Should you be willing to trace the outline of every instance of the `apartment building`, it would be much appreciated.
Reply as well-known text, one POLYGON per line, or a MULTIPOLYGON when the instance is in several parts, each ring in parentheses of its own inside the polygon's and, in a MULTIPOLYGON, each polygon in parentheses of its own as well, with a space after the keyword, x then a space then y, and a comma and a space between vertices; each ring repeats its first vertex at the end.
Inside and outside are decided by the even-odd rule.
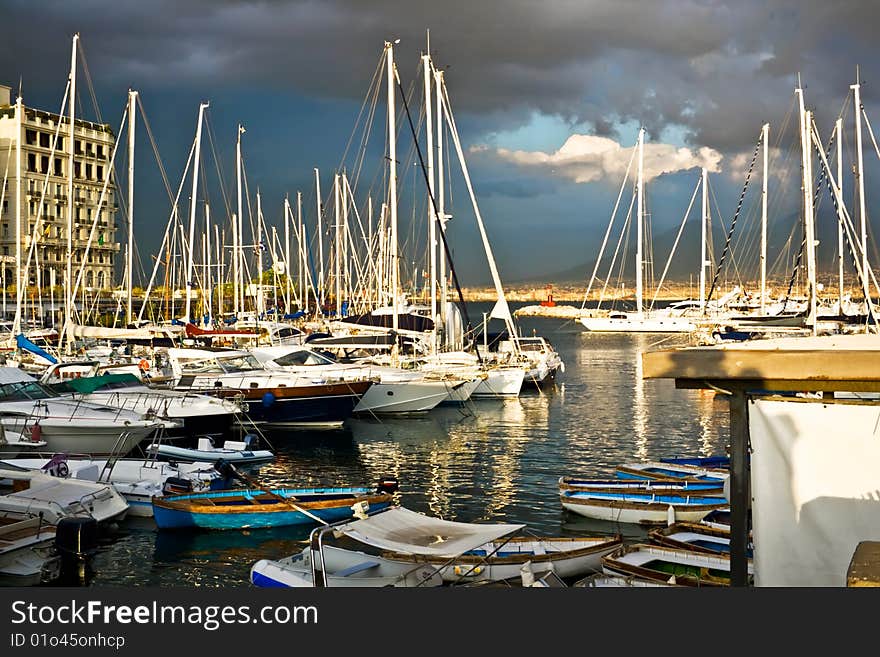
POLYGON ((82 286, 93 289, 108 289, 114 285, 115 264, 120 248, 116 237, 117 189, 110 162, 115 136, 109 125, 76 119, 73 144, 70 139, 69 117, 25 106, 21 101, 12 97, 12 88, 0 84, 0 266, 3 288, 16 285, 17 276, 27 271, 28 284, 45 288, 64 285, 69 259, 74 282, 82 271, 82 286), (73 148, 73 198, 69 199, 70 149, 73 148), (68 244, 68 229, 72 221, 71 245, 68 244), (106 181, 103 202, 100 197, 106 181))

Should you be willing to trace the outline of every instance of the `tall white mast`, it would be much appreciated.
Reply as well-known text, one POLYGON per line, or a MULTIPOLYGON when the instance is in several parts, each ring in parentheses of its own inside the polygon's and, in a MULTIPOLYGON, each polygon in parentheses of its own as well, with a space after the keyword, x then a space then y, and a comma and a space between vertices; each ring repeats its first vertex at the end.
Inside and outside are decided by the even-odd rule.
MULTIPOLYGON (((393 47, 390 42, 386 42, 387 80, 387 96, 389 151, 389 199, 391 234, 390 238, 391 282, 393 324, 392 328, 396 336, 399 330, 398 305, 399 274, 398 261, 397 174, 396 163, 396 107, 394 87, 395 68, 393 54, 393 47)), ((398 349, 396 337, 392 350, 392 360, 396 360, 398 349)))
POLYGON ((129 90, 128 143, 128 245, 126 269, 126 284, 127 296, 126 323, 130 324, 132 320, 133 254, 133 219, 134 197, 134 165, 136 104, 138 92, 129 90))
POLYGON ((437 309, 437 265, 436 258, 437 250, 436 217, 434 208, 433 137, 433 129, 431 99, 431 89, 433 78, 431 71, 431 65, 430 52, 422 56, 424 84, 424 96, 426 123, 426 135, 427 173, 430 198, 428 202, 429 242, 430 254, 429 258, 431 319, 435 324, 435 329, 432 335, 432 349, 436 352, 437 344, 437 337, 436 324, 438 320, 437 309))
POLYGON ((208 107, 208 103, 200 103, 199 114, 196 135, 196 143, 194 155, 189 232, 187 248, 187 266, 185 284, 186 301, 185 306, 185 321, 189 322, 191 318, 191 296, 193 289, 193 247, 195 234, 196 212, 198 185, 201 135, 204 110, 208 107))
POLYGON ((863 160, 861 118, 862 108, 860 95, 859 70, 857 66, 856 84, 850 86, 854 93, 854 107, 856 131, 856 142, 857 168, 856 173, 858 181, 859 211, 862 266, 862 278, 864 299, 866 304, 870 302, 868 271, 867 244, 867 217, 865 203, 865 194, 863 160))
POLYGON ((315 176, 316 199, 317 213, 317 224, 318 246, 319 257, 318 304, 318 312, 320 313, 324 305, 325 298, 324 281, 324 262, 323 239, 321 196, 319 171, 316 167, 314 170, 315 176))
POLYGON ((638 162, 637 185, 637 229, 636 252, 636 307, 638 315, 642 314, 642 293, 643 282, 642 277, 643 255, 642 251, 643 231, 643 160, 644 128, 640 128, 638 135, 638 162))
POLYGON ((211 230, 210 207, 206 200, 205 207, 205 220, 206 224, 205 233, 205 253, 204 257, 205 265, 205 273, 204 277, 206 289, 206 302, 205 304, 207 311, 208 324, 211 325, 212 313, 213 291, 212 257, 211 250, 211 230))
POLYGON ((341 245, 340 200, 340 195, 339 174, 334 174, 334 234, 335 238, 334 243, 334 261, 335 295, 335 307, 337 317, 341 317, 341 302, 342 294, 341 275, 342 251, 341 245))
POLYGON ((236 319, 244 309, 243 304, 243 292, 240 288, 241 276, 240 268, 241 260, 241 250, 243 245, 242 222, 242 184, 241 177, 242 167, 241 144, 241 135, 245 132, 245 128, 238 123, 236 147, 236 173, 237 195, 237 212, 233 217, 233 248, 232 252, 233 276, 234 311, 236 319))
MULTIPOLYGON (((842 221, 838 221, 838 290, 839 306, 838 313, 843 316, 844 288, 844 242, 843 225, 842 221)), ((835 125, 835 129, 837 141, 837 186, 842 188, 843 182, 843 118, 838 118, 835 125)))
POLYGON ((286 312, 290 312, 291 298, 291 276, 290 253, 289 225, 290 221, 290 206, 288 197, 285 195, 284 204, 284 232, 285 248, 284 259, 285 279, 286 283, 285 288, 286 292, 285 299, 285 308, 286 312))
POLYGON ((341 227, 341 237, 342 241, 340 251, 340 256, 342 260, 342 292, 343 296, 339 301, 341 309, 343 300, 349 300, 351 293, 351 281, 350 266, 348 248, 349 235, 348 216, 349 199, 348 192, 348 184, 346 172, 343 170, 340 180, 340 193, 342 226, 341 227))
MULTIPOLYGON (((22 312, 21 301, 21 262, 20 228, 22 220, 22 173, 21 169, 24 110, 20 89, 17 97, 15 113, 16 121, 16 192, 15 199, 16 227, 15 231, 16 239, 16 264, 15 268, 16 310, 13 332, 13 340, 21 331, 21 316, 22 312)), ((69 164, 69 189, 72 190, 73 172, 72 160, 73 156, 73 138, 71 129, 69 164)), ((72 191, 69 191, 68 206, 68 235, 72 224, 73 201, 72 191)), ((66 299, 65 322, 69 321, 70 306, 69 301, 70 287, 68 283, 66 299)), ((68 280, 70 280, 70 263, 72 256, 68 258, 68 280)), ((6 292, 4 284, 4 320, 6 292)), ((70 240, 68 240, 68 253, 70 253, 70 240)), ((5 274, 6 262, 3 265, 5 274)), ((76 42, 76 35, 74 41, 74 49, 76 42)), ((71 113, 74 111, 71 103, 71 113)), ((73 126, 73 121, 71 117, 71 126, 73 126)), ((61 339, 65 339, 62 334, 61 339)))
POLYGON ((806 323, 811 327, 814 336, 816 332, 816 285, 814 221, 812 190, 812 160, 811 153, 812 141, 810 137, 811 113, 805 110, 804 105, 803 91, 800 85, 796 90, 799 101, 800 127, 801 131, 803 187, 804 219, 805 243, 807 265, 807 279, 809 298, 809 315, 806 323))
MULTIPOLYGON (((74 177, 75 123, 76 88, 76 62, 79 34, 75 34, 73 38, 70 75, 69 140, 68 173, 68 212, 67 245, 66 282, 67 288, 66 301, 65 322, 67 326, 72 326, 74 301, 73 296, 73 282, 72 267, 73 255, 74 199, 74 188, 73 181, 74 177)), ((17 291, 21 284, 20 274, 21 270, 21 222, 19 213, 16 228, 17 291)), ((19 301, 16 317, 20 320, 21 309, 20 304, 21 294, 16 294, 19 301)), ((66 339, 66 349, 69 354, 71 347, 70 340, 66 339)), ((15 329, 20 331, 20 325, 15 329)), ((60 337, 65 340, 65 335, 60 337)))
POLYGON ((263 286, 262 278, 263 270, 263 260, 262 256, 263 246, 262 239, 263 217, 261 207, 261 195, 258 188, 256 197, 257 199, 257 218, 256 251, 256 261, 257 279, 255 303, 256 314, 258 319, 262 316, 264 309, 263 286))
POLYGON ((299 255, 298 260, 298 282, 299 310, 305 310, 307 303, 307 296, 308 292, 303 283, 304 279, 306 250, 306 245, 302 212, 302 194, 299 190, 297 193, 297 233, 298 251, 299 255))
MULTIPOLYGON (((444 135, 442 105, 443 71, 434 71, 436 105, 437 157, 437 185, 436 189, 437 209, 440 221, 441 240, 445 234, 445 227, 447 218, 445 214, 443 140, 444 135)), ((445 248, 438 244, 439 256, 440 313, 440 322, 445 334, 446 307, 447 302, 446 267, 446 257, 445 248)))
POLYGON ((766 296, 766 268, 767 246, 767 224, 768 190, 768 177, 769 123, 765 123, 762 128, 763 158, 762 199, 761 232, 761 246, 760 259, 761 274, 760 310, 762 316, 765 312, 766 296))
POLYGON ((705 314, 706 310, 706 268, 708 263, 706 258, 708 213, 708 174, 707 170, 704 166, 701 171, 702 201, 701 230, 700 268, 699 275, 700 286, 699 299, 701 314, 705 314))

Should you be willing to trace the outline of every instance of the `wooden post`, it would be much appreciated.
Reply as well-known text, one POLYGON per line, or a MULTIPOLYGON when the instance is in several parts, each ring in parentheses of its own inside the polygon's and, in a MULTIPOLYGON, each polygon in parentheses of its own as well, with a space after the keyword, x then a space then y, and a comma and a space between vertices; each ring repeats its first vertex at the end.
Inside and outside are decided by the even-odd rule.
POLYGON ((731 529, 730 547, 731 569, 731 586, 748 586, 747 549, 749 540, 748 511, 750 499, 749 482, 748 449, 749 443, 747 397, 743 389, 735 389, 729 399, 730 427, 730 489, 731 529))

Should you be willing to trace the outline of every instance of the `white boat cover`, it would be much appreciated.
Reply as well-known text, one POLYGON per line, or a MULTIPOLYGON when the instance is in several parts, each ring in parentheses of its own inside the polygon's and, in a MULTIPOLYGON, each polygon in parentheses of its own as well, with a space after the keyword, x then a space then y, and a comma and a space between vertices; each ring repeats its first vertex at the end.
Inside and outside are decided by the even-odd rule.
POLYGON ((335 528, 338 532, 363 543, 379 548, 407 554, 443 557, 454 557, 523 528, 525 524, 490 524, 453 522, 430 517, 401 507, 396 507, 366 518, 353 521, 335 528))
POLYGON ((0 367, 0 384, 15 383, 27 381, 36 381, 37 379, 25 371, 15 367, 0 367))
POLYGON ((101 339, 139 339, 146 340, 165 337, 174 337, 181 332, 177 327, 147 327, 136 329, 99 327, 80 325, 74 325, 71 329, 72 334, 76 337, 89 337, 101 339))

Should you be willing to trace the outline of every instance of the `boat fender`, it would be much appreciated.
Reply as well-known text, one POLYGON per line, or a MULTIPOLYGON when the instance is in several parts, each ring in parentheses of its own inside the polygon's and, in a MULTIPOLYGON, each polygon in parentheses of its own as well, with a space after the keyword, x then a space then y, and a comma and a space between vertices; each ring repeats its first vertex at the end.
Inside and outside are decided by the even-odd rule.
POLYGON ((667 525, 670 526, 675 523, 675 511, 674 506, 670 504, 667 509, 667 525))
POLYGON ((382 477, 377 486, 377 492, 379 493, 394 494, 399 488, 399 484, 397 479, 393 477, 382 477))
POLYGON ((39 422, 35 422, 30 429, 30 440, 33 442, 41 442, 42 440, 41 436, 42 432, 41 426, 39 422))
POLYGON ((146 372, 150 367, 149 363, 145 358, 144 360, 143 358, 139 361, 138 366, 140 370, 146 372))
POLYGON ((271 407, 275 401, 275 395, 271 392, 266 392, 262 398, 262 403, 265 408, 271 407))

